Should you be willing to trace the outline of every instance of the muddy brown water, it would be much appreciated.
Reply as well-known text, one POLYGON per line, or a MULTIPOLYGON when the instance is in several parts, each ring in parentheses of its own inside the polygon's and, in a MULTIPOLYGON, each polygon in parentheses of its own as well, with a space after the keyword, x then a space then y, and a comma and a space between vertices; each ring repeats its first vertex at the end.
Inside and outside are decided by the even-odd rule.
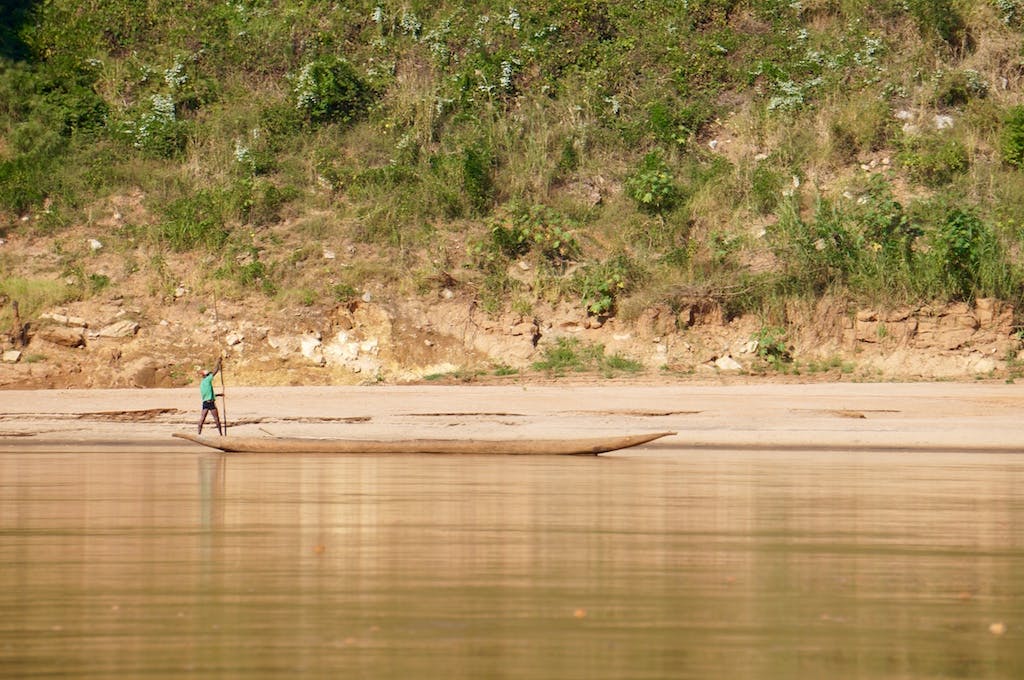
POLYGON ((518 678, 901 678, 1024 678, 1024 455, 978 453, 910 453, 654 449, 633 454, 596 457, 238 456, 202 453, 48 451, 0 452, 0 677, 127 678, 177 677, 518 678))

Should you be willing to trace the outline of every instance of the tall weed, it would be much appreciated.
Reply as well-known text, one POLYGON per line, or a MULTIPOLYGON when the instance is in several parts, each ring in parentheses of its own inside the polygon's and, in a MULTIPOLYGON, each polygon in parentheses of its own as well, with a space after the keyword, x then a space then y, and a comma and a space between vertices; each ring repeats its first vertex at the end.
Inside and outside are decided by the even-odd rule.
POLYGON ((17 302, 22 322, 30 322, 48 308, 76 299, 80 293, 79 289, 56 280, 19 277, 0 278, 0 313, 0 328, 9 329, 13 321, 13 302, 17 302))

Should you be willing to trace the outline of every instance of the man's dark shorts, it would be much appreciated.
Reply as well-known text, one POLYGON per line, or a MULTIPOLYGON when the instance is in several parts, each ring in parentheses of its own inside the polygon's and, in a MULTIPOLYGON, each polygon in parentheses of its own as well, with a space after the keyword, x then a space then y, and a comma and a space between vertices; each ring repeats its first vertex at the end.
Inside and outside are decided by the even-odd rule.
POLYGON ((202 410, 213 410, 217 408, 216 404, 216 400, 206 400, 202 402, 202 410))

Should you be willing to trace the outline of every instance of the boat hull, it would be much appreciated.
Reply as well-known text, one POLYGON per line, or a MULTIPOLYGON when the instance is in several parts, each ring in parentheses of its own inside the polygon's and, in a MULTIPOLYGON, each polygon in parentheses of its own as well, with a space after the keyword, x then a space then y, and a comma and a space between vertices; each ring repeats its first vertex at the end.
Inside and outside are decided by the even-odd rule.
POLYGON ((512 455, 594 455, 639 445, 677 433, 663 432, 608 437, 567 439, 524 439, 518 440, 444 439, 374 440, 284 437, 202 436, 189 433, 174 433, 173 436, 224 452, 235 453, 329 453, 352 454, 403 453, 430 454, 463 454, 474 455, 489 454, 512 455))

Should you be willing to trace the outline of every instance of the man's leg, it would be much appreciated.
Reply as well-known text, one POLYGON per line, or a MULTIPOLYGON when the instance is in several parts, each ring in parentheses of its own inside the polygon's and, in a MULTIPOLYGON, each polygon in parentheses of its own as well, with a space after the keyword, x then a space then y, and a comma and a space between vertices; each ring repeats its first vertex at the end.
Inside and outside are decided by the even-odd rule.
POLYGON ((203 426, 208 414, 208 409, 203 409, 201 415, 198 425, 198 434, 201 435, 203 426))
POLYGON ((221 422, 219 418, 219 412, 217 408, 213 408, 212 412, 219 436, 224 434, 221 426, 221 422))

